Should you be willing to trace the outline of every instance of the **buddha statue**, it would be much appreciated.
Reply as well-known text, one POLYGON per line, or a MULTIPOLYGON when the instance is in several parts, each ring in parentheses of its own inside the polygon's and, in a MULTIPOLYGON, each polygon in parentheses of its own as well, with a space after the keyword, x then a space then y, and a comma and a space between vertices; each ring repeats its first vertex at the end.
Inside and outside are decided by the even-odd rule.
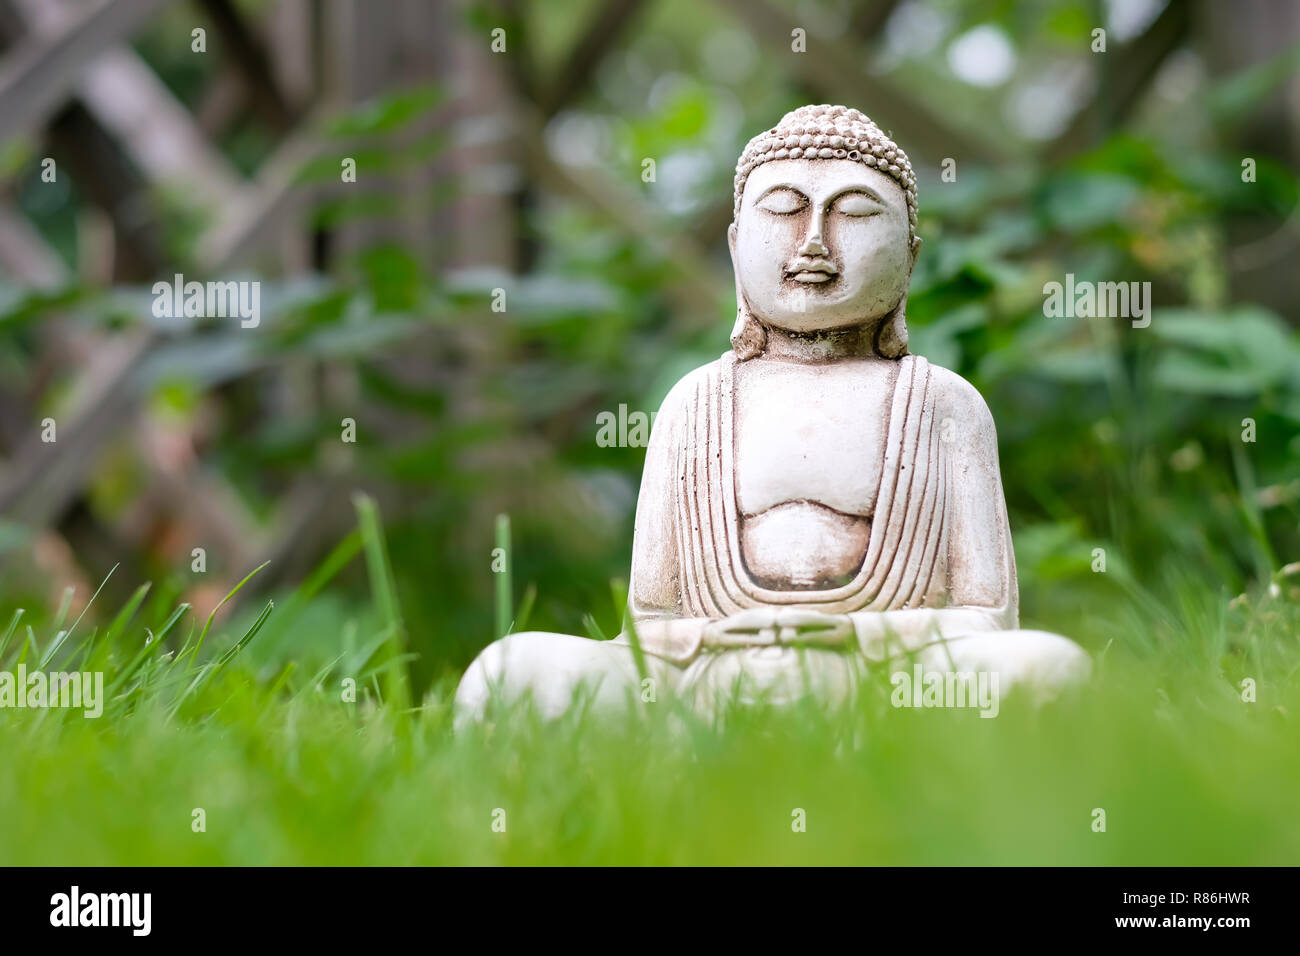
POLYGON ((651 433, 636 512, 626 631, 611 641, 540 632, 512 634, 486 647, 465 674, 455 697, 459 716, 480 716, 494 693, 511 700, 528 695, 544 715, 560 715, 583 686, 590 705, 613 708, 672 693, 705 714, 725 701, 783 701, 811 694, 829 701, 849 701, 871 668, 915 668, 960 675, 995 674, 1002 692, 1021 686, 1042 700, 1088 678, 1089 656, 1062 635, 1019 628, 1017 581, 992 416, 979 393, 960 376, 909 352, 905 313, 908 285, 918 253, 916 180, 906 154, 875 124, 855 108, 821 105, 798 108, 748 144, 736 168, 733 221, 728 232, 738 306, 731 351, 682 378, 665 398, 651 433))

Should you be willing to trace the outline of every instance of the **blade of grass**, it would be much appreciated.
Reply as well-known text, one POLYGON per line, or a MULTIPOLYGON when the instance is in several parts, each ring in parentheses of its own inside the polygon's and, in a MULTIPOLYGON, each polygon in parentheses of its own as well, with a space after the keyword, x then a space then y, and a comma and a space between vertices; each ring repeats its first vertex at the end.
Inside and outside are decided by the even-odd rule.
POLYGON ((69 612, 72 599, 75 594, 75 586, 69 585, 64 589, 60 604, 53 623, 53 630, 57 632, 63 629, 63 625, 69 612))
POLYGON ((272 709, 280 707, 283 702, 277 699, 282 689, 286 687, 293 675, 297 670, 297 661, 289 660, 284 665, 276 678, 266 692, 266 702, 259 712, 260 717, 268 715, 272 709))
POLYGON ((622 629, 631 647, 635 666, 641 679, 646 680, 648 672, 644 654, 628 603, 627 583, 620 579, 611 581, 611 591, 615 605, 616 619, 622 621, 622 629))
POLYGON ((187 688, 178 696, 168 714, 168 720, 174 719, 180 708, 201 683, 205 683, 207 678, 215 668, 215 665, 208 664, 199 666, 198 672, 191 681, 187 688))
POLYGON ((594 615, 589 612, 584 614, 582 621, 585 630, 588 636, 594 640, 600 641, 604 641, 608 639, 596 619, 594 615))
POLYGON ((238 641, 220 657, 217 663, 217 669, 223 667, 237 655, 256 635, 262 628, 274 609, 274 602, 269 600, 266 605, 252 624, 238 641))
POLYGON ((161 646, 161 642, 151 636, 144 644, 128 664, 120 670, 106 692, 106 699, 113 699, 119 690, 138 670, 146 655, 155 649, 161 646))
POLYGON ((174 609, 156 635, 146 628, 148 636, 144 644, 127 666, 120 671, 106 695, 107 699, 113 699, 123 684, 135 675, 150 652, 161 647, 165 638, 178 621, 190 608, 190 604, 186 602, 179 605, 174 609))
POLYGON ((9 644, 21 618, 25 612, 23 608, 17 608, 14 613, 7 628, 3 638, 0 642, 0 661, 2 661, 9 644))
POLYGON ((203 642, 212 625, 218 611, 245 586, 249 580, 267 566, 271 562, 267 561, 255 568, 238 583, 212 610, 200 634, 191 656, 196 659, 203 642))
POLYGON ((1233 442, 1231 446, 1233 465, 1239 491, 1238 499, 1241 513, 1247 526, 1250 539, 1255 545, 1252 551, 1258 578, 1262 582, 1268 581, 1274 570, 1279 564, 1267 534, 1261 508, 1258 503, 1257 486, 1252 465, 1241 443, 1233 442))
MULTIPOLYGON (((360 493, 353 498, 359 519, 359 525, 372 593, 380 614, 388 640, 390 657, 399 658, 404 654, 406 645, 405 628, 393 578, 377 508, 372 498, 360 493)), ((411 695, 408 668, 400 667, 386 674, 386 699, 399 710, 406 710, 410 705, 411 695)))
POLYGON ((105 632, 105 640, 111 640, 116 637, 135 615, 152 587, 152 582, 146 582, 137 589, 121 610, 110 623, 105 632))
POLYGON ((158 633, 157 635, 152 635, 154 641, 160 642, 164 640, 181 616, 189 610, 191 606, 187 601, 177 606, 158 633))
POLYGON ((296 700, 313 690, 325 680, 338 666, 344 658, 346 654, 339 654, 321 668, 299 688, 292 693, 291 700, 296 700))
POLYGON ((331 551, 303 583, 296 588, 278 610, 274 621, 269 624, 262 637, 263 643, 271 642, 273 646, 286 634, 287 630, 311 601, 343 568, 347 566, 361 549, 362 545, 359 530, 353 528, 331 551))
POLYGON ((169 670, 173 669, 183 661, 190 657, 195 649, 194 640, 194 631, 192 625, 184 643, 171 660, 169 670))
POLYGON ((509 633, 512 627, 512 566, 510 517, 506 514, 497 514, 495 522, 495 545, 493 570, 495 578, 495 635, 498 639, 509 633), (495 562, 498 556, 497 551, 502 559, 501 570, 496 569, 495 562))
POLYGON ((127 624, 132 620, 152 587, 151 581, 140 586, 110 623, 104 632, 102 641, 92 647, 87 647, 79 669, 94 671, 103 669, 127 624))
POLYGON ((305 605, 351 561, 361 549, 362 545, 361 535, 358 529, 354 529, 339 542, 301 585, 292 593, 279 612, 274 630, 283 630, 287 624, 291 623, 305 605))
MULTIPOLYGON (((120 563, 114 565, 110 570, 76 619, 63 635, 63 640, 57 641, 49 650, 41 662, 42 668, 49 662, 60 647, 68 640, 97 598, 115 571, 120 567, 120 563)), ((83 652, 82 657, 83 663, 92 651, 97 630, 78 646, 78 650, 83 652)))
MULTIPOLYGON (((200 666, 199 671, 184 692, 177 698, 168 715, 169 719, 173 719, 187 699, 207 683, 215 673, 221 669, 249 644, 262 628, 274 609, 274 602, 269 600, 266 605, 255 620, 236 643, 219 657, 215 664, 200 666)), ((241 582, 231 593, 235 592, 258 570, 265 566, 265 562, 241 582)), ((199 644, 195 644, 195 654, 199 644)), ((203 634, 199 640, 200 644, 203 634)))
POLYGON ((94 627, 86 638, 78 647, 77 651, 70 658, 75 657, 78 652, 80 657, 76 666, 72 670, 80 671, 93 670, 85 666, 97 648, 97 641, 100 635, 99 627, 94 627))
POLYGON ((64 639, 71 635, 96 599, 99 595, 120 564, 115 564, 110 570, 94 593, 91 598, 83 608, 77 618, 67 630, 64 639))
POLYGON ((72 632, 69 630, 64 630, 57 633, 54 640, 44 654, 39 658, 37 666, 43 669, 59 649, 66 642, 68 635, 72 632))
POLYGON ((516 617, 511 627, 511 631, 525 631, 536 601, 537 589, 535 584, 529 584, 525 592, 516 617))

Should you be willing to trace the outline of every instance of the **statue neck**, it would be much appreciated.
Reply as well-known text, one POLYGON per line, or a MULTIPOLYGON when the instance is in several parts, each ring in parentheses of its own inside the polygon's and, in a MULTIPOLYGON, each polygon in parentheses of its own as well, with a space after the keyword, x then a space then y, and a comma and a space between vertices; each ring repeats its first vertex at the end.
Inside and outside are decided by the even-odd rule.
POLYGON ((810 364, 826 363, 851 358, 878 358, 873 345, 878 323, 871 323, 853 328, 805 333, 792 332, 766 326, 766 345, 764 356, 810 364))

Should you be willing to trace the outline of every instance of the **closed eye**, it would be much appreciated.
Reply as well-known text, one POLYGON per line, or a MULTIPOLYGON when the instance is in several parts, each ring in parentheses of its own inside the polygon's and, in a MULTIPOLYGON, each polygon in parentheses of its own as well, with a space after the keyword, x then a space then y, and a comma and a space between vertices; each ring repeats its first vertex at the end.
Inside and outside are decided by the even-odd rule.
POLYGON ((845 215, 859 217, 874 215, 882 210, 881 206, 869 198, 866 194, 859 192, 851 192, 841 196, 835 203, 835 210, 845 215))
POLYGON ((778 187, 767 192, 757 201, 756 206, 765 211, 779 215, 789 215, 800 211, 808 205, 808 198, 801 193, 787 187, 778 187))

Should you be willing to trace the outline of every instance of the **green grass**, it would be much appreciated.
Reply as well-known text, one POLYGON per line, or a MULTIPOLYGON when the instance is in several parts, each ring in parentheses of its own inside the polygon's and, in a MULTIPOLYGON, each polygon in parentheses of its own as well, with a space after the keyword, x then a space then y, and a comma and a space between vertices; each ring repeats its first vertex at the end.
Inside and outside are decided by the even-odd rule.
POLYGON ((884 678, 851 711, 753 710, 730 714, 726 730, 702 725, 663 701, 626 720, 601 721, 579 712, 547 726, 521 708, 469 733, 452 735, 448 681, 411 704, 403 620, 373 505, 360 500, 360 525, 300 590, 273 606, 260 600, 216 630, 140 590, 99 628, 57 625, 41 639, 17 616, 0 630, 0 670, 49 657, 47 668, 103 670, 111 698, 99 720, 62 710, 0 710, 0 864, 188 864, 869 863, 1294 864, 1300 860, 1295 794, 1300 790, 1298 609, 1285 588, 1235 607, 1185 579, 1163 601, 1135 590, 1083 621, 1058 625, 1097 651, 1097 677, 1079 696, 1036 710, 1010 696, 995 720, 966 711, 892 709, 884 678), (370 573, 375 606, 351 607, 330 594, 331 577, 361 553, 370 573), (1238 685, 1245 676, 1256 680, 1256 702, 1244 702, 1238 685), (1106 810, 1106 832, 1093 832, 1094 807, 1106 810), (344 679, 356 681, 356 702, 344 701, 344 679), (792 829, 796 808, 806 814, 806 832, 792 829), (206 829, 194 831, 194 809, 204 810, 206 829))

